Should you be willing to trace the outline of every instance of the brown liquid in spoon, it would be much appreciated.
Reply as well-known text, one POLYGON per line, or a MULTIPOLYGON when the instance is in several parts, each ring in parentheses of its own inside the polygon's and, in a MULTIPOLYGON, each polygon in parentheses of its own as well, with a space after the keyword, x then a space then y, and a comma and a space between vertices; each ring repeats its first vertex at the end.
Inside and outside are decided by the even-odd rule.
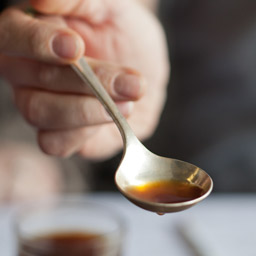
POLYGON ((204 194, 204 190, 200 187, 193 184, 183 182, 175 181, 159 181, 155 182, 152 182, 137 186, 132 186, 127 188, 127 192, 131 195, 141 200, 157 203, 180 203, 192 200, 198 198, 204 194))

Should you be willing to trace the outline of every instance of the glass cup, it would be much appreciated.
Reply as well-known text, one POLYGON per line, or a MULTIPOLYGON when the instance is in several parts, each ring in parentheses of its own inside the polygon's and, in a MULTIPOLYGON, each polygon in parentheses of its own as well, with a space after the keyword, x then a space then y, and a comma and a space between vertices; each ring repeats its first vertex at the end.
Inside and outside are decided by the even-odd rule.
POLYGON ((124 231, 122 218, 119 214, 103 205, 99 205, 81 197, 70 197, 41 201, 34 204, 30 204, 23 207, 18 212, 16 220, 16 230, 18 246, 18 256, 120 256, 124 231))

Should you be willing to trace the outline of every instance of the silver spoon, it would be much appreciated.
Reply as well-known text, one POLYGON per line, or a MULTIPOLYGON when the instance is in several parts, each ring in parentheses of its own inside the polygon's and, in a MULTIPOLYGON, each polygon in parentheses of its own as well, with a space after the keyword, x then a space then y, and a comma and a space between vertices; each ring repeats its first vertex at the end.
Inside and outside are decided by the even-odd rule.
POLYGON ((72 67, 86 84, 91 88, 96 96, 108 112, 118 127, 122 136, 124 147, 122 160, 116 172, 115 181, 118 188, 125 197, 138 206, 147 210, 162 214, 164 213, 181 211, 194 205, 207 197, 210 193, 213 187, 213 183, 212 180, 206 172, 199 168, 191 164, 182 161, 158 156, 147 150, 134 134, 132 130, 123 116, 118 109, 116 105, 98 79, 84 58, 82 58, 75 64, 71 64, 72 67), (174 181, 178 184, 190 184, 200 187, 202 193, 197 197, 184 201, 172 203, 158 202, 141 197, 130 192, 132 187, 141 186, 151 183, 158 182, 168 182, 170 181, 174 181))

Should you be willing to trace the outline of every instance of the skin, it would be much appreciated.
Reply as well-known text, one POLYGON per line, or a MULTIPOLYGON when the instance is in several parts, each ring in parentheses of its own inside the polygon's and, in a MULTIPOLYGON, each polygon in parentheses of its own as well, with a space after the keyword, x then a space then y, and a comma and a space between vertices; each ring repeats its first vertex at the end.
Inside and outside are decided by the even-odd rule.
POLYGON ((104 86, 127 118, 136 135, 142 140, 152 135, 158 123, 166 96, 166 88, 169 72, 169 67, 166 43, 163 31, 154 14, 136 0, 32 0, 28 3, 6 9, 0 16, 0 33, 2 37, 0 44, 0 75, 9 81, 13 89, 16 104, 23 117, 34 127, 38 135, 38 143, 44 152, 51 155, 67 157, 77 152, 88 159, 104 159, 111 156, 121 149, 122 145, 121 136, 115 125, 101 105, 91 92, 80 80, 68 65, 75 62, 82 56, 85 56, 104 86), (29 4, 41 13, 36 18, 25 14, 24 10, 29 4))

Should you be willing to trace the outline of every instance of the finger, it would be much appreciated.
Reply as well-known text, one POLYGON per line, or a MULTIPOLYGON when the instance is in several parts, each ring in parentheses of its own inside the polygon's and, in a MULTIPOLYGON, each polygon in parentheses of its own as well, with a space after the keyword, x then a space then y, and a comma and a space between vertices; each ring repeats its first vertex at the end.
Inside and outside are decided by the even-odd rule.
MULTIPOLYGON (((100 124, 112 121, 112 120, 98 100, 96 98, 88 96, 77 95, 59 94, 33 90, 29 89, 15 89, 15 101, 19 109, 27 121, 34 126, 40 129, 50 130, 65 129, 72 129, 90 125, 100 124)), ((124 116, 128 116, 132 112, 133 102, 118 102, 117 105, 120 111, 124 116)))
MULTIPOLYGON (((62 15, 71 16, 69 15, 85 18, 91 22, 89 23, 98 24, 109 18, 110 14, 110 2, 113 8, 113 0, 109 1, 103 0, 59 0, 51 1, 53 0, 30 0, 31 5, 38 11, 47 14, 58 14, 62 15)), ((117 3, 120 1, 116 1, 117 3)))
POLYGON ((36 19, 24 13, 20 10, 13 8, 9 8, 0 15, 0 32, 1 36, 0 45, 0 53, 11 55, 15 55, 22 56, 48 62, 66 63, 71 62, 76 60, 84 54, 84 42, 78 34, 71 29, 65 28, 61 25, 55 25, 43 20, 36 19))
MULTIPOLYGON (((0 56, 0 74, 18 87, 27 87, 41 89, 56 92, 61 92, 93 95, 91 91, 69 66, 52 65, 25 59, 4 56, 0 56)), ((118 100, 138 100, 143 94, 145 90, 145 84, 141 75, 137 72, 131 69, 108 63, 96 60, 88 59, 88 62, 91 66, 101 82, 113 99, 118 100)))
POLYGON ((89 138, 94 135, 95 131, 96 133, 99 128, 96 126, 91 127, 81 128, 61 131, 49 131, 39 130, 38 135, 38 143, 43 152, 47 154, 62 157, 68 157, 79 151, 85 141, 89 138))
POLYGON ((117 152, 121 148, 122 144, 122 140, 119 132, 117 128, 114 124, 104 124, 106 125, 95 127, 96 126, 83 128, 63 131, 39 131, 38 136, 38 143, 42 150, 47 154, 62 157, 68 157, 76 153, 80 153, 84 157, 89 159, 98 160, 102 160, 112 155, 117 152))

